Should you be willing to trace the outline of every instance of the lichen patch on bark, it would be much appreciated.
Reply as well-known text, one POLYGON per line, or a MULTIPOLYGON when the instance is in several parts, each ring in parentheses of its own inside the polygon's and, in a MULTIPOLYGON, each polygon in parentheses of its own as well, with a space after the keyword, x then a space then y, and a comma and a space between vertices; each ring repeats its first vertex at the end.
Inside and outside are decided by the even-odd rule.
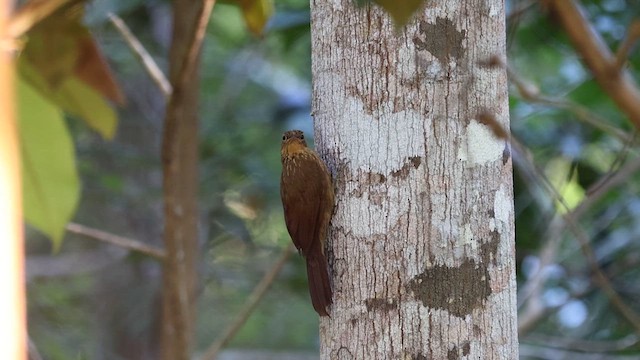
POLYGON ((412 38, 417 50, 424 50, 430 53, 444 65, 448 65, 450 57, 458 60, 463 58, 465 54, 465 49, 462 42, 466 39, 466 30, 457 30, 456 26, 450 19, 438 17, 435 24, 431 24, 424 20, 419 23, 418 35, 412 38))
POLYGON ((406 286, 413 292, 415 297, 422 302, 425 307, 445 310, 455 316, 463 318, 474 310, 483 306, 486 300, 491 294, 490 279, 486 264, 478 264, 472 259, 468 259, 459 266, 451 267, 439 265, 426 269, 420 274, 414 277, 406 286))
POLYGON ((391 175, 394 178, 399 178, 402 180, 406 179, 412 167, 416 169, 420 166, 422 159, 420 156, 414 156, 412 157, 408 157, 407 160, 400 169, 392 172, 391 175))
POLYGON ((480 254, 483 264, 487 265, 491 264, 495 265, 497 254, 497 252, 500 240, 500 234, 495 230, 490 233, 491 237, 489 241, 482 243, 480 247, 480 254))
POLYGON ((421 353, 417 353, 410 357, 411 360, 428 360, 429 358, 423 354, 421 353))
POLYGON ((388 312, 397 309, 398 304, 397 304, 396 300, 392 299, 371 298, 365 301, 365 305, 367 309, 367 312, 376 311, 388 312))
POLYGON ((448 360, 457 360, 461 358, 463 356, 467 356, 470 352, 470 342, 468 341, 464 341, 461 346, 454 345, 451 349, 448 350, 447 359, 448 360))
POLYGON ((509 145, 508 142, 505 146, 503 153, 502 160, 503 165, 507 164, 507 163, 511 157, 511 150, 509 145))

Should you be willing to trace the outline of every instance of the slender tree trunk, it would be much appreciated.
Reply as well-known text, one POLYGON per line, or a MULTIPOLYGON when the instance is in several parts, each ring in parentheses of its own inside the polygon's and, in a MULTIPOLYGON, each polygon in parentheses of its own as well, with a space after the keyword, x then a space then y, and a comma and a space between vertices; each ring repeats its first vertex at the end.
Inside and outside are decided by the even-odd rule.
POLYGON ((515 292, 514 221, 512 186, 512 165, 507 140, 496 138, 489 125, 497 123, 508 128, 508 102, 506 74, 503 68, 486 66, 494 56, 505 58, 505 25, 504 2, 495 0, 426 1, 426 8, 406 28, 396 31, 388 15, 374 7, 354 8, 352 0, 313 0, 312 5, 313 113, 315 120, 317 148, 334 172, 337 202, 328 248, 335 299, 330 318, 321 318, 321 359, 518 359, 515 292))
POLYGON ((3 45, 0 45, 0 200, 0 229, 2 235, 0 242, 0 283, 2 287, 2 294, 0 302, 0 311, 3 315, 0 327, 0 335, 3 340, 3 345, 0 349, 0 358, 21 360, 26 358, 27 341, 24 272, 24 257, 22 199, 18 136, 14 106, 14 54, 10 49, 12 38, 8 37, 5 31, 13 2, 0 0, 0 38, 3 45))
POLYGON ((165 260, 163 273, 162 308, 162 358, 168 360, 185 360, 190 359, 195 317, 195 304, 197 233, 198 137, 198 121, 197 117, 199 86, 198 76, 199 48, 195 47, 196 52, 191 54, 194 48, 194 35, 197 21, 203 7, 203 0, 174 0, 173 5, 173 38, 169 56, 170 64, 170 79, 173 89, 167 108, 165 119, 162 149, 164 204, 164 243, 167 256, 165 260), (190 67, 187 61, 193 61, 190 67))

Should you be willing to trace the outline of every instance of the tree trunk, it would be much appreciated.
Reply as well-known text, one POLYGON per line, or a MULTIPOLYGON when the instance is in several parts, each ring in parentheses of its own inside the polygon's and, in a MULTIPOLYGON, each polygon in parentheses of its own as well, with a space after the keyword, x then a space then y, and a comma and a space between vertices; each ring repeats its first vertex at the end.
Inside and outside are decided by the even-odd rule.
POLYGON ((15 111, 14 82, 15 70, 14 65, 15 55, 11 48, 14 44, 12 38, 8 36, 5 30, 9 21, 9 16, 13 2, 0 0, 0 37, 3 45, 0 51, 0 200, 0 226, 2 237, 0 244, 0 281, 2 292, 0 303, 0 311, 3 315, 0 330, 3 341, 3 345, 0 350, 0 359, 9 359, 22 360, 26 358, 27 343, 24 265, 24 242, 22 208, 22 193, 18 131, 15 111))
POLYGON ((166 110, 162 149, 164 205, 164 242, 166 254, 163 271, 162 308, 162 358, 168 360, 190 360, 195 318, 196 264, 197 238, 198 132, 198 121, 197 117, 199 88, 198 73, 200 48, 194 44, 197 22, 203 10, 203 0, 175 0, 173 4, 173 36, 169 55, 170 65, 170 80, 173 90, 166 110), (188 61, 194 61, 189 66, 188 61))
POLYGON ((515 292, 514 223, 511 158, 507 141, 494 136, 487 118, 508 128, 508 101, 506 73, 504 68, 486 66, 493 57, 505 58, 505 17, 503 0, 471 0, 426 2, 426 8, 406 27, 396 31, 388 15, 375 7, 354 8, 352 0, 312 1, 313 110, 317 148, 334 173, 337 201, 329 238, 329 254, 335 298, 330 317, 320 319, 321 359, 518 359, 515 292))

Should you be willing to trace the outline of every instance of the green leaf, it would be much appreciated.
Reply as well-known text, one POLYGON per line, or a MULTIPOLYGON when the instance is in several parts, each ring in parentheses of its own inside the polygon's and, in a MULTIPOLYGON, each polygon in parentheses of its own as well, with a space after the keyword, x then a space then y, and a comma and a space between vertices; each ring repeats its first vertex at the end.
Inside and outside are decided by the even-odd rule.
POLYGON ((17 86, 18 108, 18 118, 22 165, 24 213, 27 222, 44 233, 52 240, 54 251, 59 250, 66 225, 75 213, 79 198, 79 180, 76 168, 73 144, 60 110, 21 79, 18 79, 17 86))
POLYGON ((98 132, 106 139, 113 139, 117 125, 117 116, 112 108, 99 92, 81 80, 76 76, 68 76, 62 80, 60 84, 54 88, 47 85, 47 81, 35 67, 25 58, 21 58, 18 62, 18 67, 20 74, 31 85, 37 89, 50 101, 57 105, 70 114, 82 119, 91 127, 98 132))

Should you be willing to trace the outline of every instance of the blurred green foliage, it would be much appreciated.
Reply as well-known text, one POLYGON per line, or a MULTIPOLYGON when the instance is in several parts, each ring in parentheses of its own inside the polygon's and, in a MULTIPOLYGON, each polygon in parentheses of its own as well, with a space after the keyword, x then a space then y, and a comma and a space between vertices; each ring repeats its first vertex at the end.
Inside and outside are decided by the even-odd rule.
MULTIPOLYGON (((240 9, 230 3, 218 3, 207 31, 201 68, 200 187, 202 259, 197 322, 197 350, 204 350, 232 320, 251 291, 289 241, 283 222, 279 193, 279 151, 281 131, 295 127, 312 133, 310 114, 310 47, 308 2, 300 0, 275 1, 275 11, 261 39, 254 38, 247 29, 240 9)), ((109 142, 75 122, 68 122, 75 144, 83 191, 75 221, 160 246, 161 242, 161 177, 159 156, 164 105, 164 98, 106 18, 108 10, 120 14, 161 67, 166 69, 166 53, 170 42, 171 2, 163 0, 105 0, 89 3, 85 18, 126 94, 127 105, 119 110, 120 125, 113 141, 109 142)), ((44 239, 29 231, 29 327, 31 337, 47 359, 152 359, 157 356, 160 268, 155 261, 67 233, 61 254, 75 254, 77 263, 51 255, 44 239), (61 268, 54 274, 50 273, 50 261, 61 268)), ((572 103, 570 107, 524 99, 512 85, 510 102, 514 135, 527 147, 541 172, 553 170, 552 178, 572 182, 574 189, 584 191, 626 159, 638 156, 634 130, 626 118, 596 84, 560 28, 535 1, 508 1, 509 61, 516 75, 550 98, 572 103), (585 116, 610 125, 635 140, 629 144, 614 133, 587 124, 585 116)), ((631 325, 616 313, 607 299, 592 281, 592 273, 573 235, 566 230, 557 244, 556 260, 544 270, 549 276, 542 289, 542 301, 549 313, 522 337, 523 358, 554 358, 530 355, 558 340, 558 355, 571 348, 575 339, 611 342, 634 335, 631 325)), ((598 261, 625 301, 640 313, 640 290, 638 283, 640 265, 638 175, 613 190, 584 214, 579 223, 590 237, 598 261)), ((317 317, 309 305, 303 262, 297 257, 287 264, 263 302, 230 345, 234 347, 277 349, 315 349, 317 345, 317 317)), ((539 185, 516 167, 515 176, 516 229, 519 285, 526 284, 540 262, 540 251, 558 207, 539 185)), ((589 17, 612 49, 617 49, 631 20, 640 16, 640 7, 635 0, 584 0, 589 17)), ((634 51, 627 66, 638 79, 640 52, 634 51)), ((637 342, 611 353, 639 355, 640 347, 637 342)))

